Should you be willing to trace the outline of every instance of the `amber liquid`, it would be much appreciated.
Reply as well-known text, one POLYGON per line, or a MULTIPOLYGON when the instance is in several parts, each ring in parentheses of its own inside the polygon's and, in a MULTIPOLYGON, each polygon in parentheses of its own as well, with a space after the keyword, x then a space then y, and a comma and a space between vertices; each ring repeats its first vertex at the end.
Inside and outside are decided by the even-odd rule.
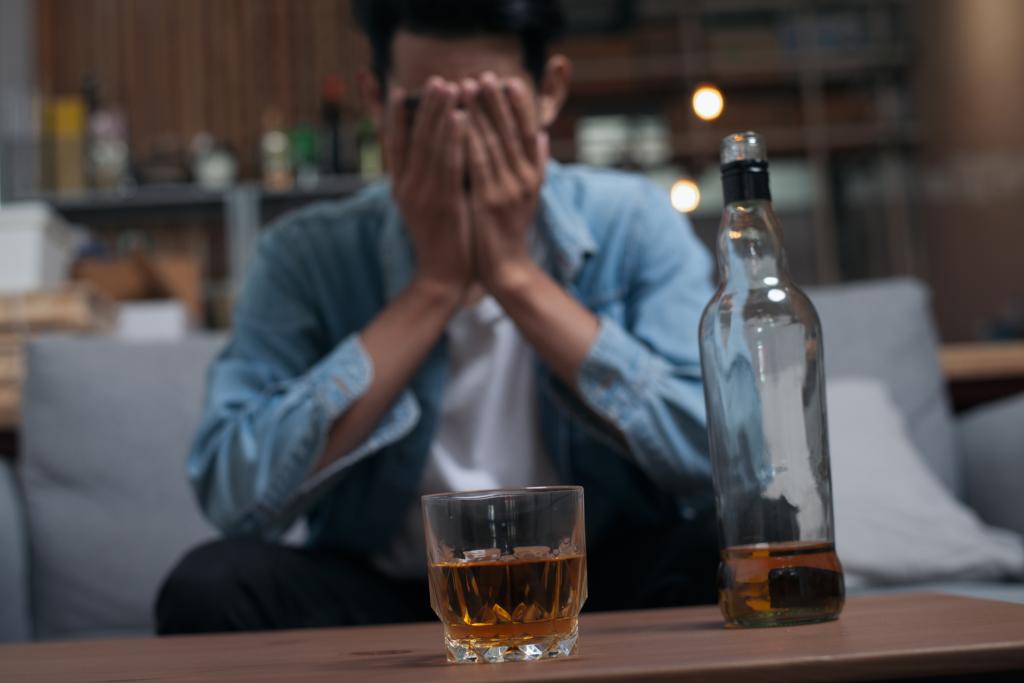
POLYGON ((580 554, 534 559, 516 559, 505 561, 458 561, 433 564, 429 567, 430 588, 435 609, 444 625, 450 659, 461 661, 483 659, 528 659, 571 654, 575 651, 578 614, 585 596, 585 559, 580 554))
POLYGON ((771 626, 818 622, 836 619, 843 608, 845 592, 841 566, 832 543, 818 542, 794 542, 731 547, 722 551, 719 575, 719 604, 728 625, 739 626, 771 626))

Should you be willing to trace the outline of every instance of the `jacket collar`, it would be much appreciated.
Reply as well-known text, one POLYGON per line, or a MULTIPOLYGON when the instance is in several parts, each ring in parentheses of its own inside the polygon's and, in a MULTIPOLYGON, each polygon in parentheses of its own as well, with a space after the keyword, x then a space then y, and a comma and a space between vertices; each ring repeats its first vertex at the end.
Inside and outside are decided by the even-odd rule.
MULTIPOLYGON (((561 165, 554 161, 549 161, 539 201, 538 216, 541 236, 550 255, 553 274, 564 284, 573 282, 588 258, 597 252, 597 244, 582 215, 573 204, 561 165)), ((385 182, 379 190, 386 198, 378 249, 379 262, 382 266, 385 295, 388 300, 394 298, 411 280, 415 267, 414 254, 398 209, 390 197, 390 182, 385 182)))

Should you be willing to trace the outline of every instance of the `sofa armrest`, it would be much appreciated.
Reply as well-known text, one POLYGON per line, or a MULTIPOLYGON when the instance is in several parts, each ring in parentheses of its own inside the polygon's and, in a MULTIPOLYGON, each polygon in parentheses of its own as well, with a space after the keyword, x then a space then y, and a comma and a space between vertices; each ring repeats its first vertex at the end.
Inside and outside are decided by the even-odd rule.
POLYGON ((963 469, 966 502, 988 523, 1024 534, 1024 498, 1021 494, 1020 484, 1024 481, 1024 393, 1001 401, 986 404, 965 414, 958 422, 958 445, 963 469))
POLYGON ((29 607, 29 585, 28 552, 25 523, 21 498, 10 459, 0 455, 0 607, 0 643, 28 640, 32 635, 29 607))

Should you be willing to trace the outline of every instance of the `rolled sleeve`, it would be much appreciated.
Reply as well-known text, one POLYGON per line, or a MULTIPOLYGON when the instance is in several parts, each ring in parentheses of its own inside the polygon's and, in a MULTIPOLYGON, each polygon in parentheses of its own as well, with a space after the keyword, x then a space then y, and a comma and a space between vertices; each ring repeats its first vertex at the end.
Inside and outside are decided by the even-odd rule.
POLYGON ((346 339, 319 364, 311 374, 311 381, 314 387, 314 392, 328 420, 332 421, 343 413, 349 405, 364 394, 372 383, 373 375, 372 362, 357 335, 352 335, 346 339))
MULTIPOLYGON (((414 395, 409 389, 404 389, 370 435, 354 449, 310 477, 303 483, 291 507, 303 508, 303 503, 314 497, 343 472, 359 462, 369 455, 398 440, 410 432, 418 422, 421 414, 419 404, 414 395)), ((316 379, 319 386, 318 396, 331 423, 366 391, 372 382, 373 374, 372 362, 357 335, 342 343, 327 360, 321 374, 316 379)))
POLYGON ((406 389, 363 442, 320 472, 311 474, 333 422, 367 391, 373 379, 372 362, 354 333, 299 378, 261 386, 261 362, 227 357, 220 359, 211 372, 207 414, 190 458, 189 473, 207 516, 228 535, 259 535, 272 538, 284 530, 327 484, 356 463, 406 435, 416 425, 421 411, 412 393, 406 389))
MULTIPOLYGON (((405 436, 419 422, 420 408, 409 390, 400 395, 363 442, 320 472, 313 472, 333 425, 372 385, 375 368, 359 337, 371 304, 361 299, 362 282, 370 277, 355 260, 347 264, 332 263, 330 272, 356 272, 343 281, 351 290, 336 286, 328 295, 320 289, 326 273, 319 257, 341 235, 352 235, 352 225, 326 223, 318 212, 297 215, 270 229, 261 239, 236 306, 230 343, 210 368, 202 419, 188 459, 187 472, 205 516, 226 534, 277 538, 311 501, 311 492, 322 493, 326 484, 353 465, 405 436), (331 299, 348 310, 337 323, 350 331, 339 339, 332 339, 324 325, 323 302, 331 299)), ((338 253, 352 255, 353 244, 346 241, 337 246, 338 253)))
POLYGON ((655 361, 655 357, 616 323, 608 318, 602 317, 599 322, 599 331, 579 370, 577 379, 579 389, 586 403, 600 415, 617 424, 628 423, 631 415, 642 403, 655 361))

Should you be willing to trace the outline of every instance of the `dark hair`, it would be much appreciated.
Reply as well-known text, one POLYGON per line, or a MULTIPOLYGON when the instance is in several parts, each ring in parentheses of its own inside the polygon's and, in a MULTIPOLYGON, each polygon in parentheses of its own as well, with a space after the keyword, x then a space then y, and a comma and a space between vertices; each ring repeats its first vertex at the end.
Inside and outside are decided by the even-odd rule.
POLYGON ((382 86, 386 86, 388 73, 391 67, 391 49, 395 34, 400 28, 415 34, 440 37, 464 37, 482 34, 509 34, 518 36, 522 47, 525 68, 538 84, 542 78, 550 43, 560 36, 566 21, 558 0, 353 0, 353 13, 356 21, 369 38, 371 49, 372 67, 382 86))

